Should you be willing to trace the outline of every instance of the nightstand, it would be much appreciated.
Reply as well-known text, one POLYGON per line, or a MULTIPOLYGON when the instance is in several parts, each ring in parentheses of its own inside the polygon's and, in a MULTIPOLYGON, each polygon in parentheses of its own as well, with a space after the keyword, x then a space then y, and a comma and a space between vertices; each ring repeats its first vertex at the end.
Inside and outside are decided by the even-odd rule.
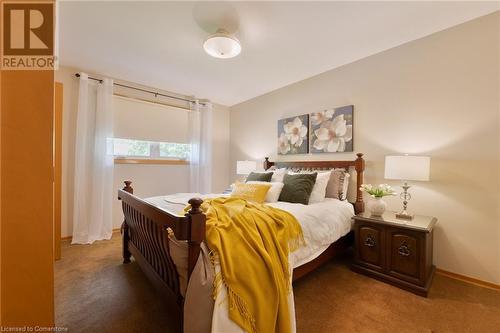
POLYGON ((368 212, 354 216, 355 244, 354 242, 355 254, 352 270, 375 278, 422 296, 427 296, 435 271, 435 267, 432 262, 433 252, 433 229, 438 220, 433 217, 415 215, 412 220, 397 219, 394 212, 385 212, 382 217, 374 217, 368 212))

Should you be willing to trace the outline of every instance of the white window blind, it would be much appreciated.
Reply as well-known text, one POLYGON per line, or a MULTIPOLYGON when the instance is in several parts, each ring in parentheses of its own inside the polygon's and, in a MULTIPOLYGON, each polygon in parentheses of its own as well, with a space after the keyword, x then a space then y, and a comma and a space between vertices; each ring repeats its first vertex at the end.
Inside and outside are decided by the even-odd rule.
POLYGON ((118 96, 114 96, 114 152, 115 156, 146 158, 162 158, 187 159, 189 155, 189 151, 190 147, 188 139, 188 110, 157 104, 142 101, 118 96))

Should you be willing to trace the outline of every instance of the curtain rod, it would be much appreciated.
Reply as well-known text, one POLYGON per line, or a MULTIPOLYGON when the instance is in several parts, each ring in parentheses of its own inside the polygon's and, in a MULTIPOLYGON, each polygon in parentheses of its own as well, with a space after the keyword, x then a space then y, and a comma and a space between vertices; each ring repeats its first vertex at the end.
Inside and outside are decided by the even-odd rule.
MULTIPOLYGON (((174 96, 164 94, 144 89, 126 85, 114 82, 113 81, 113 85, 131 89, 147 93, 151 93, 152 94, 156 96, 154 97, 160 96, 192 103, 196 103, 198 101, 174 96)), ((89 75, 88 79, 99 81, 101 84, 103 80, 98 78, 90 77, 89 75)), ((76 78, 77 77, 81 77, 80 73, 75 73, 76 78)), ((205 105, 205 103, 199 102, 199 104, 204 105, 205 105)))
POLYGON ((124 94, 117 93, 113 93, 113 95, 121 98, 138 101, 144 102, 152 104, 156 104, 184 110, 191 111, 191 108, 183 106, 178 105, 174 105, 166 103, 167 102, 149 100, 145 98, 136 97, 132 97, 124 94))

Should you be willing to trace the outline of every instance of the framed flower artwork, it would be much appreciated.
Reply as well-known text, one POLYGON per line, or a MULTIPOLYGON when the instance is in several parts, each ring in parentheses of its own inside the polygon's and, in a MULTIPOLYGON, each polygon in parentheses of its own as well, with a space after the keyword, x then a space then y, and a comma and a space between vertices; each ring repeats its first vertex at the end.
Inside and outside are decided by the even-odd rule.
POLYGON ((347 152, 353 152, 353 105, 350 105, 317 112, 310 115, 311 127, 311 145, 310 149, 311 153, 324 153, 347 152))
POLYGON ((278 120, 278 155, 303 154, 308 153, 309 147, 309 115, 307 114, 278 120))

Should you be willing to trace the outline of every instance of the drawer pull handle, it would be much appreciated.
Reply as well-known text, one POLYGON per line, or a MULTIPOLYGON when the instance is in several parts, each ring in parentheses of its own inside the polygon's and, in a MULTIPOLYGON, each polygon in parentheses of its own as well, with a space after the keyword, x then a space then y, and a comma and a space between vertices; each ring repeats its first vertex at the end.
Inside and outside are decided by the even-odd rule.
POLYGON ((405 243, 403 243, 398 249, 398 254, 402 256, 406 257, 410 256, 411 252, 407 244, 405 243))
POLYGON ((371 236, 373 235, 367 235, 369 236, 365 239, 364 244, 365 246, 370 247, 374 247, 376 244, 375 239, 371 236))

